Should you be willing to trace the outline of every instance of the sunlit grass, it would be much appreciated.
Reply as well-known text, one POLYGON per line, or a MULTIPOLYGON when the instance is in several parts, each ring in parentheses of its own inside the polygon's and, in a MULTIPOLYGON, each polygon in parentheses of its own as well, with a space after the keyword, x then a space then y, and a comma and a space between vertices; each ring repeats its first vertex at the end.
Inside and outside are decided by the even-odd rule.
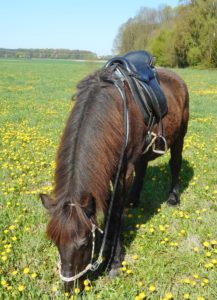
MULTIPOLYGON (((125 256, 119 276, 111 281, 106 274, 92 282, 88 281, 82 299, 189 299, 201 299, 212 300, 217 299, 217 188, 216 172, 217 142, 217 114, 216 71, 176 70, 186 81, 189 87, 191 116, 188 133, 185 141, 181 179, 181 206, 174 209, 165 204, 169 189, 169 153, 162 158, 150 164, 141 197, 141 206, 137 209, 126 209, 123 233, 125 256)), ((95 64, 49 61, 0 61, 0 99, 1 103, 0 118, 0 220, 1 224, 0 243, 0 299, 67 299, 58 275, 57 266, 57 249, 46 239, 45 232, 47 217, 37 196, 39 192, 50 192, 52 189, 55 155, 60 135, 69 111, 73 104, 70 97, 75 91, 75 83, 101 65, 95 64)), ((80 298, 79 291, 75 290, 73 298, 80 298)))

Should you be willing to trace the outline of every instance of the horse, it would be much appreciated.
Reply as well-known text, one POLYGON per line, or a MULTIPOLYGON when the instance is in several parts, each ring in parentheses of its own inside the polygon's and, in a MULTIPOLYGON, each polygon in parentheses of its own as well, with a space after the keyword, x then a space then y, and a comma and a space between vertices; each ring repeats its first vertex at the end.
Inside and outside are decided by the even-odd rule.
MULTIPOLYGON (((111 67, 99 69, 78 83, 75 104, 71 111, 65 126, 57 153, 54 190, 52 195, 40 194, 43 206, 49 211, 50 220, 47 226, 47 235, 54 242, 58 249, 60 258, 60 275, 64 282, 66 292, 70 292, 75 281, 82 286, 82 282, 91 271, 95 271, 103 261, 106 245, 110 245, 109 258, 104 260, 111 276, 116 275, 123 258, 123 254, 120 236, 120 229, 123 212, 127 199, 135 206, 139 204, 139 199, 148 162, 162 155, 144 143, 148 128, 127 84, 124 84, 124 90, 128 112, 128 135, 126 144, 126 135, 123 99, 120 89, 110 79, 115 77, 111 67), (93 258, 96 251, 96 241, 99 237, 98 230, 103 234, 103 242, 98 259, 93 264, 93 258), (97 216, 101 213, 110 220, 105 222, 104 235, 97 223, 97 216), (130 193, 127 192, 131 183, 130 193), (133 171, 135 175, 132 183, 133 171), (112 200, 112 208, 110 204, 112 200)), ((170 190, 167 203, 174 206, 180 203, 179 186, 179 176, 181 167, 184 138, 187 130, 189 115, 189 96, 186 84, 178 75, 168 69, 158 68, 156 70, 159 82, 167 100, 168 111, 162 120, 165 141, 171 154, 169 163, 172 177, 170 190)), ((158 132, 160 124, 155 124, 152 130, 153 134, 158 132)))

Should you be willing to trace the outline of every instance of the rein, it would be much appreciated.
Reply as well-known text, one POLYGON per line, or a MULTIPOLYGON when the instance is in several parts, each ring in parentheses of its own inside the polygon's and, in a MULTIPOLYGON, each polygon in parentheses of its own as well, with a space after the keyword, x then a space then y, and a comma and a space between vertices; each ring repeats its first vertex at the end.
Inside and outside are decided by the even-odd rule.
MULTIPOLYGON (((58 266, 60 278, 65 282, 69 282, 77 280, 89 271, 96 271, 99 267, 103 261, 103 253, 105 248, 110 222, 112 211, 113 206, 119 179, 120 177, 121 168, 123 164, 124 157, 126 148, 128 143, 129 133, 129 116, 128 111, 127 100, 126 95, 123 88, 125 83, 121 80, 108 80, 108 82, 114 84, 119 92, 123 101, 124 119, 124 136, 125 140, 122 147, 120 156, 117 168, 117 170, 114 182, 113 189, 108 210, 104 232, 91 221, 92 245, 91 260, 89 264, 85 268, 85 269, 78 273, 73 276, 69 277, 63 276, 61 272, 61 259, 59 256, 58 266), (95 236, 96 228, 102 235, 103 233, 103 238, 101 246, 97 260, 94 263, 93 260, 95 249, 95 236)), ((76 204, 72 203, 70 205, 76 207, 76 204)))

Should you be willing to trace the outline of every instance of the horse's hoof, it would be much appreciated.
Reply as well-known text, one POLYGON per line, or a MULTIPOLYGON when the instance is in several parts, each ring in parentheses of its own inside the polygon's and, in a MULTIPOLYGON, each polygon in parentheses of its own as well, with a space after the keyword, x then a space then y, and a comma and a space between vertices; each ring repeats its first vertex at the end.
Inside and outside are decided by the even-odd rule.
POLYGON ((170 193, 169 197, 167 201, 167 204, 171 206, 175 206, 179 204, 180 202, 179 196, 178 195, 174 193, 170 193))
POLYGON ((117 269, 112 269, 109 271, 109 275, 110 279, 112 279, 117 276, 118 276, 120 272, 119 268, 115 268, 117 269))

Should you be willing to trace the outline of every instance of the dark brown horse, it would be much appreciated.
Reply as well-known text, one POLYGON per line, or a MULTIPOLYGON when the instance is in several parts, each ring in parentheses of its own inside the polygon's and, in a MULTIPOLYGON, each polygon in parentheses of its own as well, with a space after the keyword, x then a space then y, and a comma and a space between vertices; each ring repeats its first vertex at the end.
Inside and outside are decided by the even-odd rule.
MULTIPOLYGON (((108 211, 111 188, 110 182, 114 182, 117 167, 125 138, 123 115, 123 104, 121 96, 116 86, 107 80, 113 76, 110 68, 100 70, 89 76, 78 84, 77 99, 67 122, 58 151, 56 163, 55 184, 53 199, 46 195, 41 195, 42 203, 49 211, 51 218, 47 228, 48 235, 58 248, 61 262, 61 275, 65 281, 65 290, 69 291, 75 279, 83 280, 89 270, 95 270, 90 264, 93 257, 95 245, 96 216, 98 212, 102 211, 106 217, 108 211)), ((125 92, 127 100, 129 116, 129 134, 128 141, 116 191, 106 239, 110 242, 112 249, 112 257, 110 257, 110 275, 114 274, 120 266, 122 255, 119 234, 121 219, 125 203, 127 183, 131 177, 134 169, 136 174, 129 197, 130 201, 137 205, 138 203, 145 173, 148 162, 159 156, 150 148, 147 153, 143 154, 145 148, 144 139, 147 132, 147 127, 127 85, 125 85, 125 92)), ((188 93, 186 85, 180 77, 173 72, 163 69, 157 69, 160 85, 167 99, 168 113, 163 119, 164 135, 171 152, 170 166, 172 175, 172 180, 168 202, 171 206, 179 203, 179 176, 181 165, 183 143, 187 128, 189 113, 188 93)), ((158 125, 154 125, 153 132, 158 132, 158 125)))

